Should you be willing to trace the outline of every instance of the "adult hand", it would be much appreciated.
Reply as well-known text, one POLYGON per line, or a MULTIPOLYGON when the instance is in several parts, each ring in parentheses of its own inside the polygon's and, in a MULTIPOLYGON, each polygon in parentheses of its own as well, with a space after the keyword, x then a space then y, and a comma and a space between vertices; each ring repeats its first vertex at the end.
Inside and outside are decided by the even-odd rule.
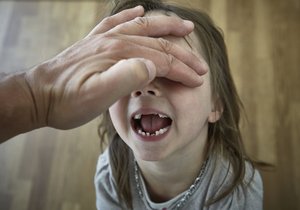
POLYGON ((27 128, 21 128, 2 138, 8 138, 14 135, 40 127, 47 126, 62 129, 67 129, 79 126, 93 119, 105 110, 119 98, 126 95, 135 90, 144 86, 156 77, 165 77, 182 83, 188 86, 194 87, 202 84, 201 75, 207 72, 207 64, 190 52, 161 38, 154 38, 168 35, 181 36, 189 34, 193 29, 193 23, 174 17, 165 16, 141 17, 145 12, 142 7, 125 10, 113 16, 106 18, 100 23, 82 40, 76 43, 55 57, 13 79, 23 92, 19 95, 28 103, 29 112, 22 119, 29 121, 27 128))

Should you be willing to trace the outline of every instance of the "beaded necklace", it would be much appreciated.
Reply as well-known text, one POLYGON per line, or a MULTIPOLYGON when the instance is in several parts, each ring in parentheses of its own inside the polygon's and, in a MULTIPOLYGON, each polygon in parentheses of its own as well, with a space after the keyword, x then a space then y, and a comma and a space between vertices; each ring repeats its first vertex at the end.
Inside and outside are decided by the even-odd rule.
MULTIPOLYGON (((201 167, 199 175, 197 176, 193 183, 185 193, 182 198, 173 205, 171 206, 175 206, 174 210, 178 210, 180 209, 187 203, 190 198, 199 187, 203 179, 203 178, 208 160, 208 158, 207 158, 201 167)), ((141 177, 138 165, 135 159, 134 161, 134 173, 136 186, 138 191, 138 195, 143 202, 143 200, 144 194, 142 190, 141 183, 141 177)), ((167 210, 167 208, 163 208, 166 210, 167 210)))

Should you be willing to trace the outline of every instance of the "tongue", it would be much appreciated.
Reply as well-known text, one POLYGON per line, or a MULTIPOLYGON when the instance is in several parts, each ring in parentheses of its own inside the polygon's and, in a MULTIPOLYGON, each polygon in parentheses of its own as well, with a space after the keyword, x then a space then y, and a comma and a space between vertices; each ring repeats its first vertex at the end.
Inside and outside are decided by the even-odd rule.
POLYGON ((154 132, 166 127, 171 124, 171 119, 169 118, 161 118, 157 115, 142 115, 141 120, 141 126, 142 128, 145 132, 154 133, 154 132))

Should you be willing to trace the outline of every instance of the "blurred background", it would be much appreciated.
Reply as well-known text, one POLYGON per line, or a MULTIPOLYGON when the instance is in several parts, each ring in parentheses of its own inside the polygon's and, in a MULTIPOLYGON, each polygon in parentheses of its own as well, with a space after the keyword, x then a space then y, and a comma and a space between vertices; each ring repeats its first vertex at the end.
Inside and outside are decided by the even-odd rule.
MULTIPOLYGON (((274 165, 274 169, 262 171, 264 186, 264 210, 300 209, 300 110, 300 40, 300 0, 188 0, 178 0, 174 2, 201 9, 207 12, 223 30, 228 49, 232 73, 247 114, 247 119, 241 124, 247 150, 251 156, 274 165)), ((95 210, 95 196, 93 182, 96 162, 100 151, 96 128, 99 123, 97 119, 79 128, 67 131, 61 131, 48 128, 44 128, 20 135, 0 145, 0 210, 95 210)), ((107 1, 47 1, 0 1, 0 72, 14 72, 27 69, 53 56, 82 38, 101 20, 108 10, 107 1)))

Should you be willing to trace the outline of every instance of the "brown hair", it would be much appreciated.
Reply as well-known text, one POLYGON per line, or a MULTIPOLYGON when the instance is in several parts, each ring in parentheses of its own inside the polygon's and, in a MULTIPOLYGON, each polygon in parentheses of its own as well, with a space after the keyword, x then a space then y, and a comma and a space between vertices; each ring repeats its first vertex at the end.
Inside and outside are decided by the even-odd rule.
MULTIPOLYGON (((229 186, 214 197, 209 199, 206 204, 209 205, 221 200, 228 195, 239 185, 243 185, 245 173, 245 160, 249 161, 253 167, 253 165, 250 159, 246 156, 239 127, 240 116, 240 112, 242 105, 238 95, 231 75, 226 48, 221 30, 214 24, 210 17, 203 12, 196 10, 164 3, 160 0, 126 0, 122 1, 118 1, 112 11, 111 15, 115 14, 125 9, 131 8, 141 4, 147 12, 153 10, 160 10, 173 13, 184 19, 191 20, 195 26, 195 31, 201 43, 203 54, 210 68, 212 92, 217 104, 223 111, 221 118, 215 123, 210 123, 208 130, 208 154, 216 153, 220 154, 228 160, 233 170, 233 179, 229 186)), ((132 208, 130 185, 129 184, 129 154, 130 150, 124 142, 119 140, 119 136, 113 127, 108 113, 104 113, 102 123, 99 127, 99 132, 103 142, 106 134, 109 140, 109 148, 112 171, 118 187, 118 192, 119 198, 128 208, 132 208)))

